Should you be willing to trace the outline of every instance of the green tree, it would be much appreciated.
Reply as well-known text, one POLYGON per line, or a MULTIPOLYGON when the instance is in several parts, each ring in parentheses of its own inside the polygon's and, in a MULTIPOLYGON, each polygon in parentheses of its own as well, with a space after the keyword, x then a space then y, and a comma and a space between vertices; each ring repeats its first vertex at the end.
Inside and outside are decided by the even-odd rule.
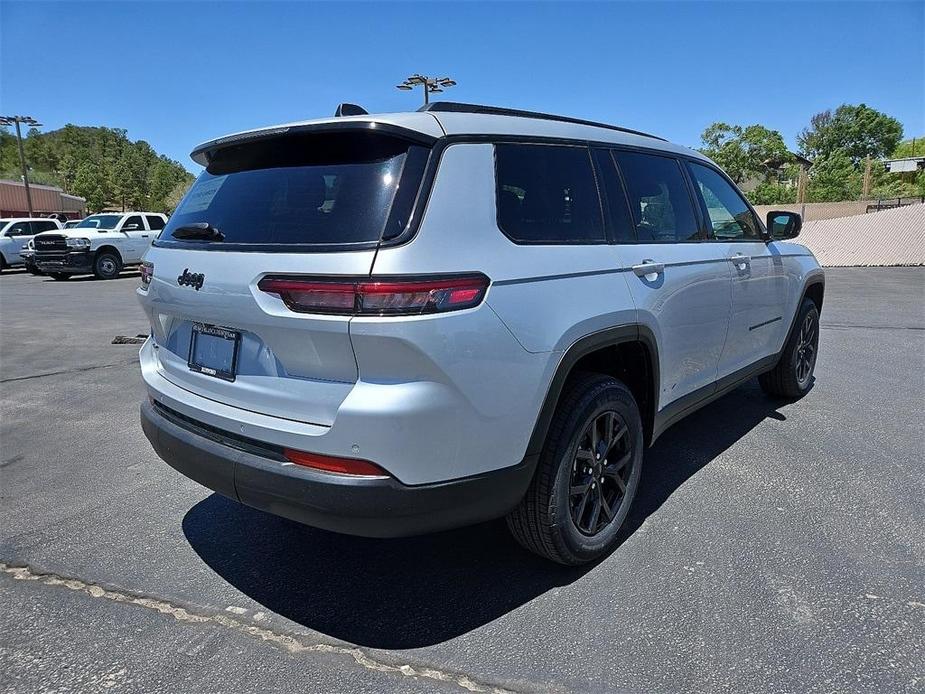
POLYGON ((701 151, 716 162, 732 179, 735 183, 740 184, 752 178, 766 178, 770 170, 768 164, 779 166, 791 160, 791 156, 780 133, 757 124, 744 127, 720 122, 715 122, 705 129, 701 136, 702 146, 701 151))
MULTIPOLYGON (((67 192, 92 199, 91 209, 98 210, 108 207, 145 209, 156 211, 163 209, 167 195, 178 182, 192 180, 192 176, 179 163, 160 155, 145 141, 130 141, 124 128, 86 127, 68 124, 60 129, 44 133, 32 128, 24 139, 24 148, 29 166, 31 180, 59 185, 67 192)), ((21 173, 15 135, 7 128, 0 128, 0 176, 18 180, 21 173)))
POLYGON ((7 128, 0 128, 0 176, 7 178, 11 178, 14 176, 13 172, 19 169, 20 166, 15 136, 7 128))
POLYGON ((899 143, 890 155, 890 158, 895 158, 920 157, 925 156, 925 135, 905 140, 899 143))
POLYGON ((73 151, 68 151, 60 158, 58 166, 58 173, 64 190, 72 190, 78 167, 80 162, 78 160, 73 151))
POLYGON ((796 202, 796 189, 794 186, 770 181, 764 181, 751 191, 746 193, 746 197, 755 205, 791 204, 796 202))
POLYGON ((836 150, 831 153, 817 158, 811 170, 807 191, 808 200, 812 202, 822 202, 852 200, 858 199, 861 193, 862 185, 862 173, 856 167, 848 155, 840 150, 836 150))
POLYGON ((90 212, 97 212, 103 210, 111 198, 112 191, 107 178, 101 174, 100 168, 88 162, 84 162, 77 168, 73 185, 74 193, 87 200, 87 207, 90 212))
POLYGON ((854 105, 843 104, 833 112, 829 110, 813 115, 809 126, 798 135, 797 140, 802 153, 810 159, 827 158, 837 151, 844 153, 856 167, 867 156, 883 158, 894 151, 902 138, 903 128, 897 120, 864 104, 854 105))

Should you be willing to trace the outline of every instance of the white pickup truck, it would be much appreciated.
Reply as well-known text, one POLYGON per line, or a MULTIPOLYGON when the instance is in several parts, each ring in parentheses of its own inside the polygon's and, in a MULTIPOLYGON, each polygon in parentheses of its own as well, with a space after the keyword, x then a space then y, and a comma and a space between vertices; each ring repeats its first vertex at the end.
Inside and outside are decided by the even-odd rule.
POLYGON ((164 214, 147 212, 128 212, 124 213, 104 213, 88 216, 75 227, 41 234, 34 237, 34 263, 39 271, 57 280, 64 280, 72 275, 93 274, 99 279, 116 279, 124 266, 138 265, 153 240, 165 226, 167 219, 164 214))
POLYGON ((25 264, 28 244, 35 235, 45 231, 61 229, 62 225, 58 220, 49 218, 2 218, 0 222, 0 272, 7 268, 19 266, 25 264))

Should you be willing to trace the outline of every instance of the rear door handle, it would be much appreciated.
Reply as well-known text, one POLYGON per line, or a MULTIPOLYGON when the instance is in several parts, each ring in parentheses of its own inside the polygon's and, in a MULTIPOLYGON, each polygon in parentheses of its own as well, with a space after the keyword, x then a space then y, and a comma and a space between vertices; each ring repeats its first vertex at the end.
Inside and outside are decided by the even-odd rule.
POLYGON ((637 276, 643 277, 652 274, 658 275, 664 272, 664 263, 657 263, 651 259, 645 259, 639 264, 632 266, 632 269, 637 276))
POLYGON ((148 238, 149 235, 147 234, 142 234, 143 239, 144 238, 148 238))

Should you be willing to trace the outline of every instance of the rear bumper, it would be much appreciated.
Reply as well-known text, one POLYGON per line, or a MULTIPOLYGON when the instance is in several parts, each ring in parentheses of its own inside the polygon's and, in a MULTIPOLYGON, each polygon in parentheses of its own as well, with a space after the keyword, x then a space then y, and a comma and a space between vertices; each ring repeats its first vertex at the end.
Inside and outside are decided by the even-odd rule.
POLYGON ((346 534, 383 538, 415 535, 473 524, 503 516, 519 502, 529 485, 536 460, 526 460, 515 466, 472 477, 434 484, 407 486, 392 478, 362 478, 316 471, 252 452, 231 436, 223 440, 222 433, 213 429, 203 430, 146 401, 140 409, 143 430, 159 456, 182 474, 215 491, 249 506, 308 525, 346 534))

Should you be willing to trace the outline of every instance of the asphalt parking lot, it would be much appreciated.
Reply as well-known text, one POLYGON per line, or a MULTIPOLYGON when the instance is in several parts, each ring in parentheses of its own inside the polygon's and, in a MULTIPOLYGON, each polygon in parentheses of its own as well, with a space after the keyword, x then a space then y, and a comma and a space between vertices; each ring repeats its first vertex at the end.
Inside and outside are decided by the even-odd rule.
POLYGON ((112 281, 53 281, 14 271, 0 278, 0 690, 12 692, 482 691, 759 692, 922 692, 925 683, 925 268, 829 270, 815 388, 797 404, 769 400, 752 381, 676 426, 648 453, 640 492, 622 546, 598 566, 575 570, 550 565, 518 548, 498 523, 415 539, 384 541, 350 538, 303 527, 230 502, 181 477, 155 456, 139 428, 138 405, 143 396, 134 345, 111 345, 112 337, 148 332, 134 295, 137 274, 112 281))

